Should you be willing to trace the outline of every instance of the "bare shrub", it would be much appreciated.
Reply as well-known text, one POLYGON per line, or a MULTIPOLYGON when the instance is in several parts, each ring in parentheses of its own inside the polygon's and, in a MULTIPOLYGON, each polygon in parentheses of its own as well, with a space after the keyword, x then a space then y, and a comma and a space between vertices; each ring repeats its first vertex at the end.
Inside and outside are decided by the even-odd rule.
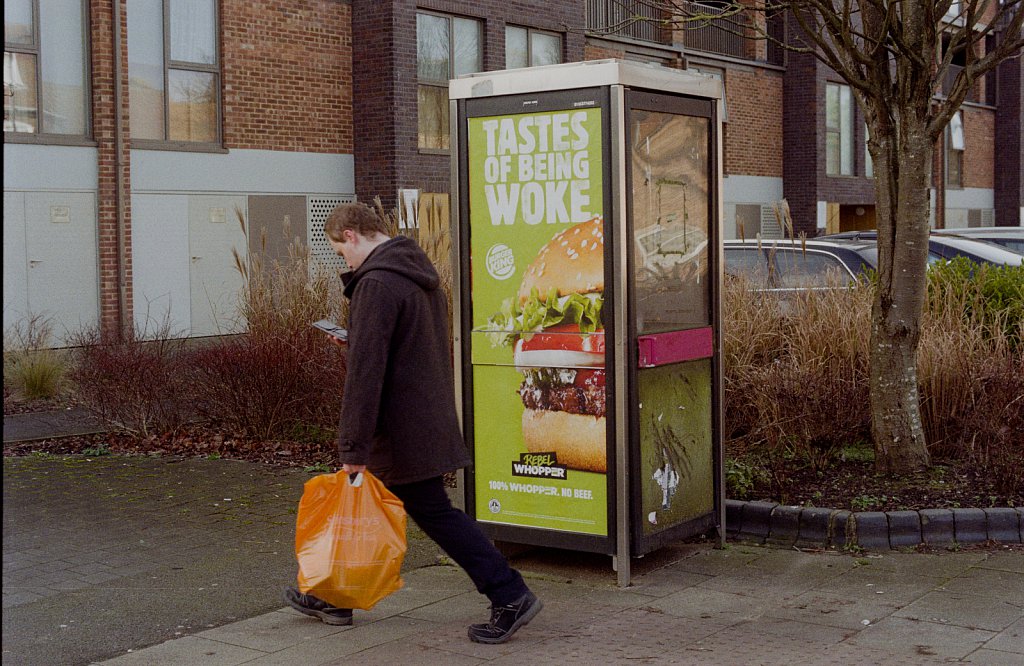
MULTIPOLYGON (((262 252, 243 259, 236 251, 235 264, 243 279, 239 310, 247 325, 247 332, 190 354, 188 373, 196 395, 195 408, 202 417, 230 428, 241 434, 265 439, 286 438, 297 428, 306 425, 323 425, 329 414, 332 421, 340 410, 345 365, 342 351, 331 345, 323 334, 311 326, 312 322, 325 318, 340 320, 340 282, 312 261, 310 250, 296 239, 290 242, 286 260, 265 261, 266 236, 259 239, 262 252)), ((246 227, 241 210, 235 211, 243 231, 246 227)))
POLYGON ((306 425, 330 425, 339 413, 344 379, 344 359, 340 351, 325 340, 323 334, 307 324, 289 334, 269 334, 265 330, 255 334, 244 334, 196 351, 191 355, 189 369, 196 396, 195 407, 204 419, 220 424, 240 434, 263 439, 289 438, 296 429, 306 425))
POLYGON ((160 329, 144 336, 142 332, 132 332, 120 340, 106 339, 98 328, 84 329, 74 336, 75 360, 70 376, 76 385, 76 395, 83 405, 103 421, 117 428, 144 436, 175 432, 189 419, 192 395, 183 370, 185 355, 185 340, 170 333, 169 323, 165 322, 160 329))

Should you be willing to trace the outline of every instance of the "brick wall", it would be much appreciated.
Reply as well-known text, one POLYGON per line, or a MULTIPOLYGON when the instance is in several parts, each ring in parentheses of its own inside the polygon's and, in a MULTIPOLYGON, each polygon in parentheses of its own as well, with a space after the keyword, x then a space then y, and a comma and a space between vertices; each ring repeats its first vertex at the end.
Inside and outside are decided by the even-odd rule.
MULTIPOLYGON (((127 139, 121 142, 119 165, 115 113, 115 79, 113 26, 114 22, 114 6, 112 2, 94 2, 90 4, 91 86, 91 109, 94 138, 97 144, 98 162, 97 205, 100 323, 101 330, 106 337, 119 336, 122 321, 130 321, 132 291, 130 251, 124 256, 125 300, 121 303, 121 286, 118 218, 119 201, 124 214, 123 231, 123 246, 131 248, 130 197, 125 194, 130 191, 130 153, 127 139), (117 183, 118 168, 123 182, 119 192, 117 183)), ((121 106, 124 137, 128 136, 127 42, 122 40, 120 49, 122 90, 121 106)), ((125 0, 118 0, 120 4, 121 32, 125 35, 127 20, 125 0)))
POLYGON ((506 23, 561 32, 564 40, 563 58, 566 63, 583 59, 584 38, 581 33, 563 32, 563 24, 580 27, 584 22, 584 4, 580 2, 508 2, 504 0, 453 1, 431 0, 394 0, 390 2, 352 0, 353 57, 356 172, 356 193, 364 202, 379 194, 386 208, 394 207, 397 188, 416 188, 426 192, 448 192, 450 188, 450 155, 419 151, 418 142, 416 11, 420 9, 482 20, 484 35, 484 70, 489 71, 505 68, 504 35, 506 23))
POLYGON ((728 121, 724 126, 724 173, 731 175, 745 175, 775 177, 783 177, 783 128, 779 121, 783 114, 783 77, 781 72, 760 69, 745 68, 741 69, 729 69, 725 71, 728 121))
POLYGON ((784 146, 783 153, 784 193, 791 210, 795 233, 802 231, 813 237, 817 232, 817 201, 845 205, 874 205, 874 180, 864 177, 866 158, 864 121, 859 109, 854 105, 853 132, 854 176, 828 176, 825 149, 825 87, 828 82, 844 83, 839 77, 809 54, 789 53, 784 86, 785 100, 783 118, 784 146))
POLYGON ((824 139, 819 140, 818 118, 824 114, 823 101, 819 99, 817 91, 817 63, 812 55, 790 52, 784 82, 785 107, 783 117, 783 151, 784 195, 789 205, 796 229, 806 231, 810 236, 815 233, 817 211, 818 163, 818 146, 824 144, 824 139))
MULTIPOLYGON (((353 40, 353 119, 356 191, 361 200, 370 201, 374 195, 397 189, 394 115, 399 112, 395 104, 395 90, 398 86, 392 64, 395 57, 395 6, 390 2, 375 2, 368 0, 353 0, 352 36, 353 40)), ((415 51, 410 55, 407 51, 402 57, 415 57, 415 51)))
POLYGON ((353 139, 351 4, 337 0, 222 0, 221 11, 223 69, 223 127, 225 147, 310 152, 352 153, 353 139))
POLYGON ((1024 126, 1024 65, 1019 58, 1012 58, 1001 63, 998 69, 998 106, 995 123, 995 138, 994 154, 995 172, 994 176, 996 224, 1009 226, 1024 225, 1020 210, 1024 203, 1024 138, 1021 133, 1024 126))
POLYGON ((596 46, 589 43, 585 45, 583 59, 587 60, 620 59, 624 58, 626 53, 625 48, 617 49, 601 46, 596 46))
POLYGON ((965 140, 963 186, 974 188, 994 188, 995 113, 991 109, 971 108, 963 108, 963 115, 965 140))

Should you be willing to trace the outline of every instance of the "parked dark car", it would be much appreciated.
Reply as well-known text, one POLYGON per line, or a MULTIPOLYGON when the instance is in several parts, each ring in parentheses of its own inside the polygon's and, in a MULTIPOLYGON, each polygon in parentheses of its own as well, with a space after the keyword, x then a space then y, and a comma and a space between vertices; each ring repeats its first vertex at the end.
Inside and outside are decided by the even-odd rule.
MULTIPOLYGON (((1024 256, 1006 248, 983 240, 977 240, 955 235, 949 232, 940 232, 932 231, 929 236, 929 262, 945 259, 949 260, 962 255, 977 263, 986 263, 1000 265, 1024 265, 1024 256)), ((845 232, 817 237, 816 240, 835 240, 840 239, 877 241, 877 231, 861 231, 845 232)))
POLYGON ((999 245, 1018 253, 1024 254, 1024 227, 974 227, 976 228, 948 229, 942 231, 940 235, 954 235, 976 240, 981 240, 999 245))
POLYGON ((875 241, 846 239, 763 240, 728 240, 723 243, 726 276, 743 276, 755 287, 783 291, 828 288, 845 282, 852 283, 877 266, 877 252, 875 241))

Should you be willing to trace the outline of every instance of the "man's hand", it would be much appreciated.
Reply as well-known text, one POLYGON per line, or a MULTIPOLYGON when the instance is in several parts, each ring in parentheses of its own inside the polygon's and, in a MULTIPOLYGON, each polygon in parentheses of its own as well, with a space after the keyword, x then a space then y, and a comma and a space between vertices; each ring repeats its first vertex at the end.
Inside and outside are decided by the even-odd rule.
POLYGON ((333 336, 328 336, 329 341, 333 344, 339 347, 343 348, 347 348, 347 342, 333 336))
POLYGON ((354 465, 345 463, 347 464, 343 464, 343 471, 348 474, 354 474, 364 472, 366 471, 366 465, 354 465))

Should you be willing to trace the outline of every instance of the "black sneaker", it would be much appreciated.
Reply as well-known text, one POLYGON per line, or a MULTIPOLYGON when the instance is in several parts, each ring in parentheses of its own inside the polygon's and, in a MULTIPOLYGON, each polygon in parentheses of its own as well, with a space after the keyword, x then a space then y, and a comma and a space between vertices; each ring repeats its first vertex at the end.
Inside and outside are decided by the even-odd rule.
POLYGON ((303 594, 293 587, 286 587, 284 591, 284 599, 295 610, 306 615, 318 618, 328 625, 340 626, 351 625, 353 621, 352 609, 337 608, 310 594, 303 594))
POLYGON ((507 642, 519 628, 529 623, 542 609, 543 603, 529 590, 525 595, 511 604, 503 606, 491 606, 491 620, 485 624, 472 624, 468 630, 468 635, 471 640, 478 643, 497 644, 507 642))

